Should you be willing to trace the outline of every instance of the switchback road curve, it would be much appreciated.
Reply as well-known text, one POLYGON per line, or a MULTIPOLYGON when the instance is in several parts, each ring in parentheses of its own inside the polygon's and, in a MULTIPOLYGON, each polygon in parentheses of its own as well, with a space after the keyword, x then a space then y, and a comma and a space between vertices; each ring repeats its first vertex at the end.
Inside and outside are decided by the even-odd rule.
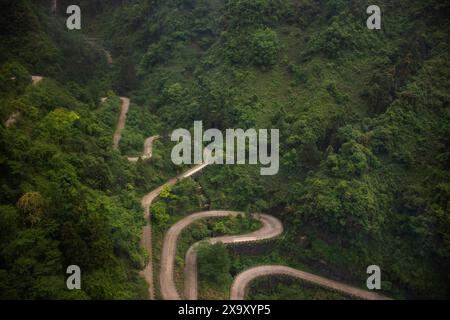
MULTIPOLYGON (((177 244, 179 236, 185 228, 194 222, 200 219, 225 217, 238 215, 242 213, 231 211, 206 211, 189 215, 172 226, 166 234, 163 243, 161 262, 160 281, 161 293, 164 299, 169 300, 177 300, 181 299, 176 288, 174 278, 174 268, 177 244)), ((248 235, 232 236, 226 236, 208 240, 213 243, 220 241, 226 243, 256 241, 275 237, 283 232, 283 228, 281 222, 275 218, 267 215, 253 215, 263 223, 262 228, 248 235)), ((196 295, 196 266, 195 259, 191 259, 186 271, 189 276, 189 285, 194 285, 192 296, 196 295)), ((195 254, 191 249, 191 258, 195 258, 195 254)), ((190 291, 191 288, 185 288, 190 291)))
POLYGON ((353 297, 366 300, 390 300, 390 299, 377 293, 364 290, 332 280, 306 272, 288 267, 279 265, 267 265, 263 266, 260 266, 248 269, 239 274, 235 279, 232 285, 230 295, 230 300, 244 300, 250 284, 254 279, 261 277, 277 275, 284 275, 306 281, 313 284, 333 290, 338 291, 353 297))
MULTIPOLYGON (((257 219, 262 223, 262 227, 255 231, 245 235, 225 236, 217 237, 207 240, 208 243, 213 244, 220 242, 226 244, 240 244, 248 242, 256 242, 275 238, 276 237, 283 233, 283 225, 278 219, 272 216, 264 214, 252 214, 253 218, 257 219)), ((196 249, 201 242, 198 242, 189 248, 186 255, 184 273, 185 271, 185 298, 189 300, 198 300, 198 281, 197 258, 196 249)))

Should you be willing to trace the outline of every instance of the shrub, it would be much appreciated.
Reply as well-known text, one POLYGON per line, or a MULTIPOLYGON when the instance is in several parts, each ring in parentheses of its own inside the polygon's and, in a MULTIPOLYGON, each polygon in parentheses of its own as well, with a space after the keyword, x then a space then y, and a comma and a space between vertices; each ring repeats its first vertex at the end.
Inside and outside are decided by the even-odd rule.
POLYGON ((268 28, 259 30, 252 34, 250 43, 251 47, 251 57, 253 64, 264 67, 274 65, 276 61, 277 56, 280 50, 280 45, 277 34, 276 32, 268 28))

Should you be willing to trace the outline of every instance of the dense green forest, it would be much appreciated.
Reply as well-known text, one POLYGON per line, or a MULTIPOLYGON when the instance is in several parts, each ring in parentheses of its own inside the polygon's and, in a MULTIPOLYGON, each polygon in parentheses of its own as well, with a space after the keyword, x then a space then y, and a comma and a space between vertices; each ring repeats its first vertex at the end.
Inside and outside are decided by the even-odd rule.
MULTIPOLYGON (((56 14, 51 13, 49 0, 0 0, 0 121, 0 299, 147 299, 147 285, 139 275, 148 258, 140 244, 144 220, 139 198, 183 170, 170 162, 171 141, 165 137, 156 143, 152 160, 130 164, 125 156, 141 154, 144 138, 157 134, 165 136, 177 128, 192 128, 194 120, 202 120, 204 128, 280 128, 280 171, 277 176, 260 177, 258 165, 211 166, 198 177, 176 187, 152 205, 156 250, 165 230, 180 217, 205 208, 269 213, 282 219, 286 233, 272 244, 269 253, 253 248, 204 247, 199 254, 202 298, 222 297, 234 276, 248 267, 264 263, 276 263, 304 269, 361 287, 365 285, 367 265, 381 266, 383 294, 402 299, 450 298, 450 42, 450 3, 436 0, 376 0, 382 11, 382 30, 368 30, 366 8, 375 2, 359 0, 132 0, 59 1, 56 14), (119 150, 113 150, 111 140, 120 110, 119 96, 129 96, 132 104, 119 150), (83 271, 82 290, 68 291, 65 285, 67 265, 78 264, 83 271), (82 9, 82 31, 67 31, 65 7, 77 3, 82 9), (95 37, 115 60, 110 65, 101 49, 88 43, 87 37, 95 37), (13 113, 20 115, 12 126, 5 125, 13 113), (31 75, 42 75, 45 79, 32 85, 31 75)), ((303 284, 263 279, 252 287, 250 299, 341 299, 338 294, 303 284)), ((243 218, 243 228, 226 221, 196 226, 186 234, 184 250, 201 236, 253 229, 252 223, 243 218)))

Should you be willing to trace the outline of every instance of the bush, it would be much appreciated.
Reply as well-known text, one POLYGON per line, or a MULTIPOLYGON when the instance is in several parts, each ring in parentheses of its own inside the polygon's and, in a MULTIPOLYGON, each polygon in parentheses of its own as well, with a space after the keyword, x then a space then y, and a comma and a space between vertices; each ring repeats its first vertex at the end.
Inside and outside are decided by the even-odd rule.
POLYGON ((251 51, 252 61, 255 65, 264 67, 274 65, 276 61, 277 56, 280 50, 280 45, 277 34, 276 32, 268 28, 256 31, 251 37, 251 51))
POLYGON ((212 245, 206 244, 201 244, 198 248, 198 259, 199 277, 201 280, 218 287, 222 288, 227 285, 231 279, 230 270, 231 265, 231 261, 227 251, 225 247, 222 243, 212 245))
POLYGON ((5 64, 5 65, 1 67, 0 72, 0 95, 5 95, 6 93, 15 95, 19 94, 24 91, 25 87, 31 83, 31 76, 27 70, 20 64, 16 62, 5 64))

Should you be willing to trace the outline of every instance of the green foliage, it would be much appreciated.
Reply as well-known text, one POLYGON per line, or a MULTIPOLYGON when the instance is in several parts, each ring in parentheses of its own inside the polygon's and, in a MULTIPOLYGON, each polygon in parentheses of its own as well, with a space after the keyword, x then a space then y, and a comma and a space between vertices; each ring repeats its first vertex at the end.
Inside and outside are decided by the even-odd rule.
MULTIPOLYGON (((448 4, 441 1, 379 1, 383 14, 382 31, 367 30, 365 23, 367 3, 338 0, 316 1, 241 0, 155 1, 83 1, 90 32, 101 34, 115 61, 109 68, 103 52, 86 45, 83 34, 66 31, 63 19, 49 17, 45 1, 3 1, 0 43, 0 115, 4 123, 17 110, 21 115, 13 127, 0 126, 0 286, 1 298, 127 299, 145 297, 146 288, 136 271, 144 265, 144 255, 139 245, 143 220, 138 198, 183 170, 168 163, 172 144, 166 137, 156 142, 152 160, 129 165, 125 156, 141 155, 143 138, 157 134, 165 136, 177 127, 191 128, 193 120, 203 120, 204 128, 279 128, 281 133, 280 174, 267 180, 259 175, 259 166, 210 166, 197 182, 190 178, 173 187, 154 203, 156 234, 161 235, 169 225, 187 214, 211 208, 273 213, 282 217, 287 232, 269 255, 233 259, 233 273, 256 262, 279 263, 312 268, 357 283, 364 283, 367 264, 381 265, 387 294, 402 298, 444 298, 449 296, 449 153, 450 119, 449 106, 448 4), (113 93, 103 105, 98 102, 111 87, 121 94, 127 93, 135 104, 131 106, 119 152, 111 150, 111 139, 121 104, 113 93), (64 266, 77 262, 86 268, 86 289, 76 294, 64 291, 64 266), (16 206, 24 194, 38 192, 45 201, 34 201, 36 205, 16 206), (46 76, 39 85, 30 86, 30 73, 46 76), (24 225, 22 221, 31 214, 32 219, 24 225)), ((254 227, 247 219, 236 218, 206 223, 191 233, 192 239, 254 227)), ((278 287, 268 297, 295 296, 301 298, 328 298, 329 294, 310 287, 305 294, 296 286, 293 290, 278 287)), ((217 279, 207 267, 205 290, 229 279, 230 270, 223 270, 217 279)), ((212 267, 215 259, 206 255, 205 265, 212 267)), ((222 251, 222 262, 229 263, 222 251)))
POLYGON ((276 277, 274 278, 269 278, 257 279, 251 286, 247 299, 252 300, 350 300, 351 298, 335 291, 329 290, 304 282, 293 280, 288 278, 284 279, 280 277, 276 277))
POLYGON ((199 279, 206 282, 210 285, 218 288, 222 288, 228 284, 231 278, 230 271, 231 262, 227 251, 223 244, 219 243, 214 245, 202 244, 197 248, 198 264, 199 279))
POLYGON ((10 94, 15 95, 22 93, 27 86, 31 83, 31 76, 25 68, 20 64, 16 62, 11 62, 13 63, 8 63, 2 66, 0 70, 0 92, 1 96, 10 94))
POLYGON ((55 81, 45 79, 38 86, 28 86, 23 93, 6 100, 22 112, 21 118, 15 128, 0 128, 1 153, 0 164, 2 170, 0 199, 1 203, 0 218, 3 242, 0 246, 0 273, 3 299, 132 299, 145 297, 147 293, 144 282, 136 272, 144 266, 144 256, 140 244, 141 228, 144 222, 137 194, 125 186, 137 179, 136 169, 127 168, 128 163, 111 150, 112 129, 102 121, 107 121, 91 111, 89 106, 73 97, 69 91, 55 81), (83 290, 75 293, 68 292, 65 285, 65 268, 72 264, 79 265, 83 271, 83 290), (111 272, 103 269, 107 265, 114 271, 115 277, 109 282, 94 274, 111 272), (102 144, 103 137, 108 143, 102 144), (14 206, 5 206, 6 202, 14 206))
POLYGON ((230 24, 232 28, 239 30, 249 27, 262 27, 271 25, 277 22, 281 15, 280 12, 284 6, 283 1, 271 0, 228 0, 226 3, 226 15, 230 20, 230 24))
POLYGON ((72 111, 68 111, 62 108, 58 108, 52 111, 45 117, 40 125, 40 130, 48 132, 52 136, 57 137, 61 137, 69 132, 73 125, 75 121, 79 120, 79 115, 72 111))
POLYGON ((334 22, 331 25, 322 31, 312 45, 311 51, 316 52, 323 52, 327 57, 332 58, 336 58, 340 52, 346 49, 351 49, 353 44, 354 40, 352 40, 352 34, 349 30, 348 31, 349 27, 342 23, 334 22))
POLYGON ((21 197, 16 205, 23 216, 23 222, 32 226, 39 222, 41 220, 44 213, 45 205, 44 200, 41 194, 37 192, 28 192, 21 197))
POLYGON ((253 218, 249 215, 239 215, 237 216, 231 216, 221 220, 213 224, 213 230, 215 234, 220 235, 224 235, 243 234, 252 231, 256 230, 261 227, 261 223, 253 218))
POLYGON ((278 54, 280 50, 280 47, 277 35, 275 31, 268 29, 259 30, 252 34, 251 39, 251 50, 252 60, 255 65, 260 66, 270 66, 276 63, 278 54))
POLYGON ((165 186, 162 190, 160 196, 163 199, 173 199, 174 197, 174 195, 170 192, 172 191, 172 187, 170 186, 165 186))
POLYGON ((51 41, 49 36, 43 30, 38 18, 32 8, 32 4, 25 0, 14 1, 14 0, 1 1, 0 9, 3 14, 0 27, 3 32, 0 38, 0 64, 15 60, 28 68, 34 68, 43 70, 45 65, 58 61, 58 54, 57 49, 51 41))
POLYGON ((155 221, 159 224, 163 225, 169 221, 170 217, 168 213, 167 214, 167 209, 164 203, 162 202, 157 202, 151 206, 152 217, 154 217, 155 221))

